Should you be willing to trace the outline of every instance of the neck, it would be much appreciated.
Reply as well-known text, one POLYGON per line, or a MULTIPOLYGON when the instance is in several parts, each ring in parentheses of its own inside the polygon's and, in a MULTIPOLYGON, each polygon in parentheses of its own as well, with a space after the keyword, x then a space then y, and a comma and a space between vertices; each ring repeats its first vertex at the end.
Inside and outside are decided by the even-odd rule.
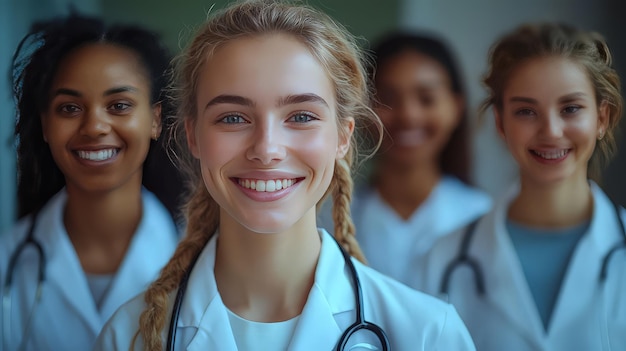
POLYGON ((529 179, 522 177, 520 195, 511 203, 508 214, 510 220, 530 226, 546 228, 561 228, 579 224, 591 218, 593 209, 593 198, 589 184, 585 176, 549 184, 539 184, 529 179))
POLYGON ((435 162, 428 162, 415 167, 406 168, 390 167, 385 164, 379 165, 377 173, 375 177, 374 186, 381 196, 396 212, 401 217, 406 220, 415 212, 428 197, 443 176, 439 167, 435 162))
POLYGON ((141 185, 140 181, 135 184, 127 184, 113 191, 95 193, 82 191, 68 184, 67 188, 68 198, 64 214, 64 224, 69 237, 78 255, 85 272, 99 274, 110 274, 116 271, 124 257, 129 245, 142 217, 143 211, 141 192, 141 185))
POLYGON ((215 266, 215 275, 218 289, 225 305, 236 314, 246 319, 261 322, 274 322, 287 320, 299 315, 304 307, 309 293, 314 283, 315 271, 321 247, 321 242, 315 223, 315 209, 313 208, 297 223, 287 231, 280 233, 256 233, 246 229, 222 211, 220 218, 220 224, 215 266))

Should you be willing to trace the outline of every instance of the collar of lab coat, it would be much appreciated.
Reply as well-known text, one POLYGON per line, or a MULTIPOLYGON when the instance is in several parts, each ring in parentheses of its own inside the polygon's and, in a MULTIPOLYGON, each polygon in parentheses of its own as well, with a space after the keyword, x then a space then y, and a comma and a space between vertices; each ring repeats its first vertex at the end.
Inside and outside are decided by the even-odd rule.
MULTIPOLYGON (((339 326, 335 318, 339 314, 346 312, 354 313, 355 303, 351 279, 341 253, 336 243, 326 231, 320 230, 322 244, 315 275, 315 281, 299 319, 288 350, 314 349, 319 350, 329 350, 333 348, 341 335, 344 326, 339 326), (344 275, 340 276, 336 273, 344 271, 344 275)), ((192 272, 181 308, 177 328, 198 328, 186 350, 208 350, 217 349, 227 351, 237 349, 225 306, 217 289, 214 273, 216 246, 218 235, 214 235, 202 252, 192 272)))
MULTIPOLYGON (((445 174, 433 189, 427 198, 407 221, 414 223, 414 228, 426 228, 413 237, 412 248, 413 254, 418 257, 428 252, 439 238, 452 233, 465 227, 473 221, 488 213, 492 205, 492 200, 486 193, 476 188, 469 186, 453 176, 445 174)), ((369 220, 379 221, 381 211, 396 217, 401 220, 397 214, 387 203, 375 189, 369 186, 359 188, 355 194, 352 211, 356 228, 366 228, 366 231, 372 232, 372 224, 369 220), (373 202, 374 206, 366 206, 373 202)), ((370 241, 373 249, 377 247, 380 236, 375 236, 362 239, 370 241)))
POLYGON ((560 328, 567 328, 567 321, 580 316, 593 300, 593 295, 599 287, 599 276, 603 257, 615 243, 622 239, 618 219, 611 202, 597 185, 591 181, 594 204, 594 209, 588 232, 583 235, 576 247, 561 285, 558 299, 554 308, 549 327, 549 333, 545 331, 526 280, 520 263, 506 228, 506 221, 509 205, 519 192, 519 184, 515 185, 501 200, 492 213, 476 227, 477 234, 471 247, 482 247, 480 255, 471 254, 480 261, 480 267, 487 267, 494 273, 485 275, 486 295, 509 320, 531 340, 537 342, 544 347, 548 341, 548 334, 560 328), (489 235, 479 235, 479 233, 489 233, 489 235))
POLYGON ((159 269, 166 261, 166 257, 171 256, 176 245, 175 227, 166 211, 153 194, 144 189, 142 190, 143 216, 133 238, 124 259, 111 283, 108 293, 99 312, 92 295, 85 274, 64 226, 63 219, 67 195, 64 188, 51 199, 38 215, 34 235, 42 243, 46 255, 46 285, 52 289, 56 289, 72 311, 68 312, 84 320, 96 336, 104 324, 120 305, 147 287, 150 280, 155 279, 159 269), (145 287, 137 286, 141 281, 145 282, 145 287))

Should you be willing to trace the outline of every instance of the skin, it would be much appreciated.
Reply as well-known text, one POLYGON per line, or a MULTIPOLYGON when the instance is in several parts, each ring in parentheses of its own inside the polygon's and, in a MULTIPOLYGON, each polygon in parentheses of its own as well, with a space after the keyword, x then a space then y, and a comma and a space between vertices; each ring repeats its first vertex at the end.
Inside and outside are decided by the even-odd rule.
POLYGON ((156 137, 160 132, 160 107, 150 105, 150 86, 143 69, 134 53, 127 49, 107 44, 90 44, 72 51, 61 61, 51 87, 51 102, 41 117, 44 138, 49 146, 55 161, 65 176, 68 199, 64 214, 64 224, 86 273, 108 274, 115 272, 122 260, 142 215, 141 190, 142 166, 148 151, 151 137, 156 137), (107 159, 92 159, 98 157, 97 152, 109 154, 107 159))
POLYGON ((348 119, 338 128, 334 86, 324 69, 305 46, 293 37, 283 34, 272 34, 235 39, 220 47, 201 69, 197 91, 197 119, 187 119, 186 126, 190 150, 200 161, 203 179, 210 194, 220 206, 220 221, 215 270, 218 289, 226 306, 241 317, 258 322, 272 322, 290 319, 300 314, 312 285, 321 242, 316 228, 315 207, 330 184, 336 159, 345 157, 355 121, 348 119), (279 180, 292 179, 293 185, 275 192, 259 192, 245 187, 245 180, 279 180))
POLYGON ((543 57, 529 60, 521 64, 512 72, 503 94, 503 106, 495 112, 497 129, 520 168, 521 191, 508 210, 510 219, 530 226, 556 228, 579 224, 591 217, 593 206, 591 191, 587 178, 587 168, 597 140, 606 130, 608 119, 608 104, 604 101, 597 102, 593 86, 583 66, 562 57, 543 57))
POLYGON ((388 59, 379 67, 376 77, 377 96, 383 105, 376 109, 387 131, 381 147, 382 152, 378 158, 375 186, 381 195, 402 218, 408 219, 428 196, 442 176, 439 161, 441 153, 447 144, 452 133, 460 121, 464 105, 463 99, 452 91, 450 78, 444 67, 435 59, 415 51, 406 50, 388 59))

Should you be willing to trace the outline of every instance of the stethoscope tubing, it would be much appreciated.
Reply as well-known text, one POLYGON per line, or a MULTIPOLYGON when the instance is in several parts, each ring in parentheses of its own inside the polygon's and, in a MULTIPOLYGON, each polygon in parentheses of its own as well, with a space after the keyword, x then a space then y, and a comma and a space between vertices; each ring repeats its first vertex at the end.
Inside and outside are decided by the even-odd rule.
MULTIPOLYGON (((337 243, 352 277, 354 285, 354 294, 356 306, 356 319, 354 323, 346 329, 340 338, 337 344, 336 351, 342 351, 347 347, 350 337, 360 330, 365 330, 374 333, 382 346, 382 350, 386 351, 390 350, 389 341, 387 336, 383 329, 377 325, 366 321, 364 316, 363 301, 363 296, 359 276, 349 254, 341 246, 337 241, 337 243)), ((191 272, 199 257, 198 253, 192 260, 188 268, 181 279, 174 303, 170 323, 168 329, 167 346, 167 350, 173 351, 175 347, 177 324, 184 297, 191 272)))
POLYGON ((13 334, 10 329, 11 324, 12 304, 11 289, 12 291, 13 278, 19 258, 29 245, 32 245, 35 249, 39 258, 38 265, 37 280, 37 284, 33 306, 29 313, 20 343, 19 351, 23 349, 30 333, 34 315, 42 296, 43 285, 46 279, 46 266, 47 264, 45 252, 41 243, 34 237, 34 233, 38 212, 34 212, 31 221, 27 235, 24 239, 17 247, 10 257, 8 267, 7 274, 4 283, 3 295, 2 299, 3 323, 2 340, 5 345, 9 337, 13 334))
MULTIPOLYGON (((481 296, 485 296, 486 290, 484 280, 484 274, 477 260, 469 255, 469 251, 471 244, 479 218, 470 224, 464 234, 456 257, 446 265, 439 290, 440 294, 449 295, 449 286, 452 275, 456 269, 462 265, 468 265, 474 274, 476 292, 481 296)), ((606 280, 608 273, 608 267, 610 260, 618 250, 626 248, 626 227, 624 222, 621 217, 619 205, 613 201, 612 202, 614 209, 621 232, 623 240, 614 245, 605 255, 602 260, 601 270, 599 276, 599 283, 603 284, 606 280)))

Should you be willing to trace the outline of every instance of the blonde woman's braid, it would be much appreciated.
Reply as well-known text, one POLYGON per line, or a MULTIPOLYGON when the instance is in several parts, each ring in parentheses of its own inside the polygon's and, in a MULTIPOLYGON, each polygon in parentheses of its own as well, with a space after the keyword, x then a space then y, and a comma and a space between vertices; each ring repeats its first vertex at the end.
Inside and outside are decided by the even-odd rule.
POLYGON ((130 349, 131 351, 138 335, 142 336, 146 350, 157 351, 162 350, 162 341, 161 334, 166 322, 169 309, 168 302, 169 293, 177 288, 192 259, 201 251, 215 231, 218 223, 218 207, 207 191, 201 179, 185 208, 187 223, 186 237, 180 242, 172 258, 162 271, 160 276, 149 288, 145 294, 146 308, 141 315, 139 323, 139 330, 133 339, 130 349))
POLYGON ((351 217, 350 205, 351 203, 353 183, 348 162, 344 159, 338 159, 335 164, 335 171, 333 191, 332 195, 333 199, 333 218, 335 225, 335 237, 350 254, 361 262, 366 263, 366 260, 356 239, 355 227, 351 217))

